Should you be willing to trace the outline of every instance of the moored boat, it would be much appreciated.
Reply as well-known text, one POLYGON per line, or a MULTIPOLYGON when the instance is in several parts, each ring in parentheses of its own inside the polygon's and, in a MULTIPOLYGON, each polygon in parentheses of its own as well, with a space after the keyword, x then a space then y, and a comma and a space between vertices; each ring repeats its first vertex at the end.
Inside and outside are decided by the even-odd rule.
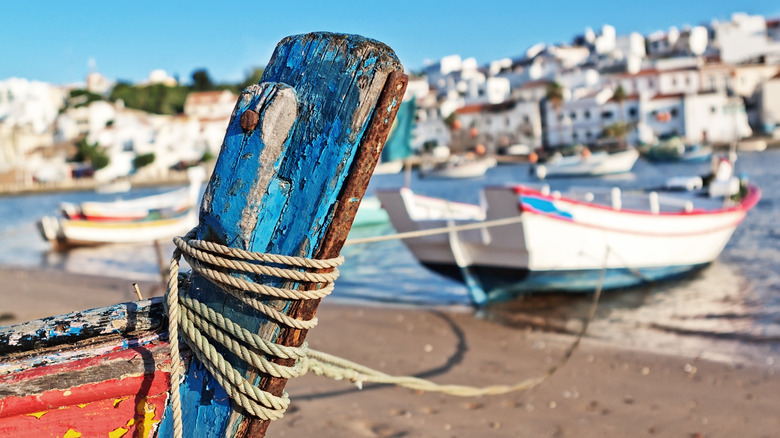
POLYGON ((588 152, 583 151, 573 155, 565 156, 555 154, 545 162, 536 165, 534 171, 537 178, 542 179, 552 177, 597 176, 630 172, 639 157, 639 152, 632 148, 610 153, 606 151, 588 152))
POLYGON ((497 165, 497 159, 490 157, 473 158, 467 157, 454 156, 443 162, 436 163, 431 166, 426 168, 423 166, 420 173, 422 177, 450 179, 456 179, 479 178, 485 175, 487 170, 497 165))
POLYGON ((689 144, 684 142, 678 137, 673 137, 654 144, 644 149, 644 157, 651 162, 701 162, 709 160, 713 154, 713 150, 712 146, 695 143, 689 144))
POLYGON ((436 234, 407 239, 403 241, 421 263, 432 270, 466 283, 476 304, 505 299, 521 293, 554 291, 587 292, 597 288, 614 289, 677 276, 709 264, 720 254, 734 230, 760 198, 760 190, 752 185, 743 186, 740 200, 731 200, 732 192, 722 192, 734 186, 732 176, 726 181, 714 181, 713 197, 698 193, 679 193, 647 192, 623 193, 617 188, 609 190, 579 190, 566 194, 519 185, 492 187, 484 189, 485 206, 455 203, 420 196, 407 189, 377 192, 396 230, 400 232, 439 230, 436 234))
POLYGON ((89 201, 78 203, 60 203, 60 211, 65 218, 76 220, 105 221, 128 221, 163 218, 176 216, 197 205, 202 184, 205 178, 205 170, 199 166, 187 168, 188 186, 153 195, 127 199, 120 198, 114 201, 105 202, 89 201))

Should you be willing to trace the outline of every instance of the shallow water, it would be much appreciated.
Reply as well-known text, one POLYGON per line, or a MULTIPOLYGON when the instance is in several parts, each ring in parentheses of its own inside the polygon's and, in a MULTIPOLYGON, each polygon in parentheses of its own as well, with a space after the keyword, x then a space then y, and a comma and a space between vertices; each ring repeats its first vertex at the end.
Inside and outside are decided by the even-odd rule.
MULTIPOLYGON (((780 352, 780 244, 780 182, 775 178, 780 165, 780 149, 760 153, 742 153, 737 163, 737 172, 749 175, 751 181, 762 189, 763 198, 738 228, 718 260, 710 266, 683 279, 603 295, 595 317, 588 330, 588 336, 626 346, 727 361, 745 361, 772 364, 780 352)), ((99 195, 89 191, 0 198, 0 265, 62 270, 68 272, 116 276, 136 281, 158 279, 161 262, 164 266, 174 247, 169 243, 162 243, 159 254, 154 245, 116 245, 75 249, 65 253, 55 252, 39 237, 35 223, 41 216, 54 213, 60 201, 113 200, 117 195, 99 195)), ((398 240, 344 248, 347 260, 333 295, 328 300, 368 305, 452 306, 466 310, 469 302, 464 286, 424 270, 398 240)), ((513 325, 538 327, 572 333, 578 331, 591 305, 591 296, 528 296, 487 309, 479 315, 513 325)), ((527 165, 502 165, 490 170, 484 178, 469 180, 419 179, 415 173, 411 177, 411 186, 416 192, 467 202, 478 202, 480 188, 486 185, 530 181, 527 165)), ((630 174, 601 178, 552 179, 548 181, 552 188, 563 190, 569 186, 620 186, 623 190, 659 185, 670 176, 705 174, 710 164, 674 164, 654 165, 640 160, 630 174)), ((376 175, 368 189, 403 186, 405 175, 376 175)), ((361 237, 394 232, 388 224, 353 230, 352 237, 361 237)), ((133 190, 128 196, 150 195, 170 188, 133 190)))

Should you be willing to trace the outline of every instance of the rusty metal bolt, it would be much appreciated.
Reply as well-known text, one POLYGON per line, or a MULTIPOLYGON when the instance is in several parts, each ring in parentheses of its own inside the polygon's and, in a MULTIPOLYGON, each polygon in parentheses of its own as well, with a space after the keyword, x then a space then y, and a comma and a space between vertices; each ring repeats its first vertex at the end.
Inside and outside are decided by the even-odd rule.
POLYGON ((240 126, 245 132, 250 131, 255 129, 259 121, 259 117, 258 113, 252 110, 245 110, 240 117, 240 126))

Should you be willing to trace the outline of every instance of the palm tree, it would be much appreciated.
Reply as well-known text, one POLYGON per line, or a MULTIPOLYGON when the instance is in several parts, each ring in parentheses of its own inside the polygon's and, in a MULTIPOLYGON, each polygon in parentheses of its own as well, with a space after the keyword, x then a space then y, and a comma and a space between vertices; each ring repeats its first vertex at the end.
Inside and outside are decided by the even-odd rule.
POLYGON ((556 81, 549 83, 546 89, 546 98, 552 106, 555 112, 557 119, 557 124, 559 132, 559 138, 562 143, 563 141, 562 129, 563 130, 561 113, 563 102, 563 87, 556 81))
POLYGON ((620 123, 624 125, 619 131, 620 133, 620 146, 622 149, 625 145, 625 137, 628 131, 627 127, 627 123, 625 118, 624 105, 627 95, 622 85, 619 85, 613 94, 613 99, 618 103, 620 110, 620 123))

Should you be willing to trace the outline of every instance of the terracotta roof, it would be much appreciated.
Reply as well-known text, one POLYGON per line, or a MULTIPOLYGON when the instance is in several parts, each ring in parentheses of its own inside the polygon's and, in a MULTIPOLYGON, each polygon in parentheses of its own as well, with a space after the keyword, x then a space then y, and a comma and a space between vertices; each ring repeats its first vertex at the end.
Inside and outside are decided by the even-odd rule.
POLYGON ((191 103, 198 104, 211 103, 218 102, 223 96, 226 92, 233 96, 232 92, 225 90, 214 90, 216 91, 195 92, 189 93, 187 96, 186 101, 191 103))
POLYGON ((492 112, 505 111, 511 109, 515 106, 515 102, 511 100, 496 104, 475 104, 462 107, 455 110, 455 113, 460 114, 467 114, 483 112, 492 112))
POLYGON ((522 84, 519 88, 523 89, 528 88, 545 87, 553 82, 553 81, 548 80, 544 79, 540 79, 542 80, 535 80, 526 82, 522 84))
POLYGON ((683 93, 676 93, 672 94, 658 94, 654 96, 653 96, 652 100, 671 99, 680 99, 684 97, 686 95, 683 93))
MULTIPOLYGON (((634 101, 639 99, 639 95, 637 94, 631 94, 625 96, 624 101, 634 101)), ((614 94, 609 100, 608 98, 608 102, 615 102, 614 94)))

